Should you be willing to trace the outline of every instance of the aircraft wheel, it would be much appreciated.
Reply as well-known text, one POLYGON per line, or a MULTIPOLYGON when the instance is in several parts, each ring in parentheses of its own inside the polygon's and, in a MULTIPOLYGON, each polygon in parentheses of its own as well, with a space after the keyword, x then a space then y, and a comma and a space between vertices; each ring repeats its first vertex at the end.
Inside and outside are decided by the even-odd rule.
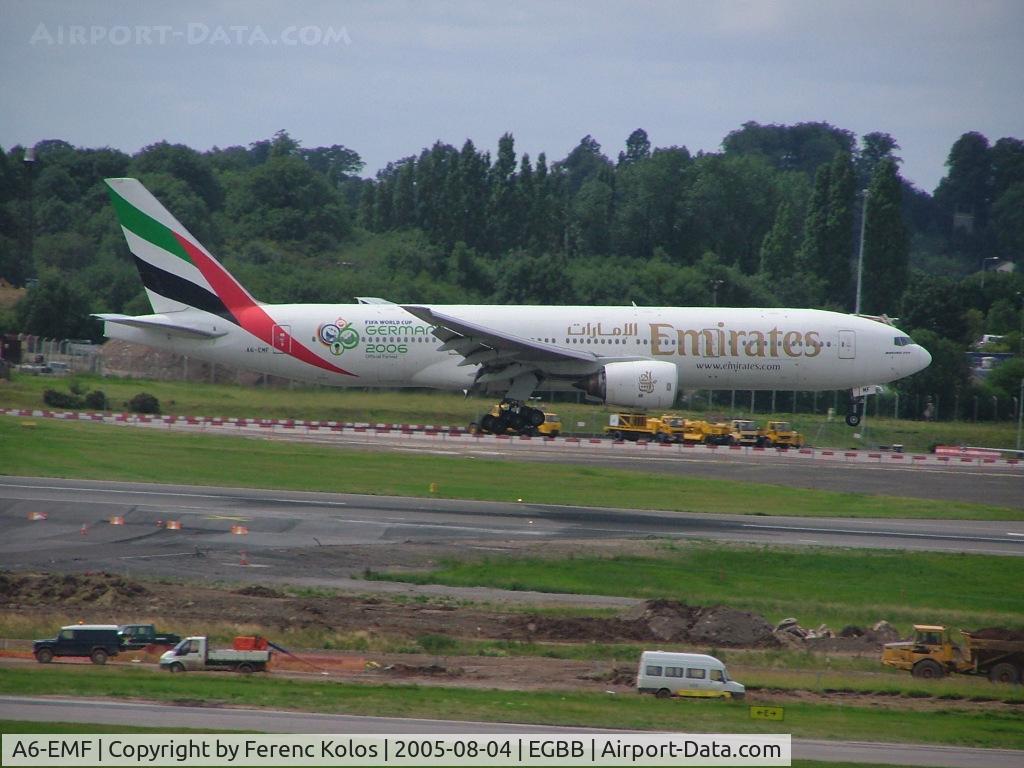
POLYGON ((855 413, 851 413, 846 415, 846 422, 848 426, 853 427, 858 426, 861 420, 861 416, 855 413))

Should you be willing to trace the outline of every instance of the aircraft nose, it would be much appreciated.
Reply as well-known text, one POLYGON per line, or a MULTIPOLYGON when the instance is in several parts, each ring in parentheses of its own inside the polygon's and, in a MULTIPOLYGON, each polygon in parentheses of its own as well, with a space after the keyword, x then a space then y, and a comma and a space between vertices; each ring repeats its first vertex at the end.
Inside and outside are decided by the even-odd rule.
POLYGON ((932 361, 932 357, 926 349, 919 345, 914 346, 915 351, 914 358, 913 357, 915 367, 914 370, 916 372, 924 369, 928 367, 932 361))

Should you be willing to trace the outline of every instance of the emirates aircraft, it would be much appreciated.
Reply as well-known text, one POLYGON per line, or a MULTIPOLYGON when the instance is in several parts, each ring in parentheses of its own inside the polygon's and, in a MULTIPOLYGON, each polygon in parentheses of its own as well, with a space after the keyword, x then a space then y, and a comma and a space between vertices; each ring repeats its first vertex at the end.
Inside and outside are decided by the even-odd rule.
POLYGON ((581 390, 593 400, 625 408, 670 409, 680 389, 818 390, 850 389, 847 424, 858 425, 866 397, 884 384, 913 374, 929 366, 931 355, 884 319, 807 309, 603 306, 403 305, 375 298, 360 298, 358 304, 265 304, 256 300, 136 178, 106 179, 114 207, 152 305, 153 315, 101 314, 107 336, 259 372, 338 387, 419 387, 480 392, 501 396, 503 405, 495 431, 526 430, 543 422, 543 412, 524 404, 535 390, 564 391, 581 390))

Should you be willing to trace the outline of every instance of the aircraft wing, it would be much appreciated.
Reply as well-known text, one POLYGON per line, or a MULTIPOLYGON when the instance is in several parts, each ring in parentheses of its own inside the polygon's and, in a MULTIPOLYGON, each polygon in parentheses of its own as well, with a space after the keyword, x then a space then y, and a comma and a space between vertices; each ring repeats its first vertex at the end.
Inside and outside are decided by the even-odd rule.
POLYGON ((148 316, 130 316, 119 314, 94 314, 93 316, 108 323, 112 323, 194 339, 212 339, 226 335, 227 331, 216 331, 211 328, 203 328, 202 326, 172 321, 165 316, 154 315, 148 316))
POLYGON ((464 358, 463 364, 485 363, 490 366, 506 363, 529 361, 537 364, 563 362, 597 363, 598 356, 589 351, 569 349, 516 336, 497 329, 480 325, 419 305, 402 305, 404 309, 423 321, 435 326, 434 335, 444 343, 442 349, 458 351, 464 358))
POLYGON ((547 379, 576 380, 593 373, 606 363, 643 359, 631 356, 603 356, 587 350, 577 350, 525 338, 467 320, 421 305, 403 305, 404 310, 435 327, 432 334, 443 342, 440 350, 453 350, 463 357, 460 366, 478 365, 473 387, 481 385, 503 391, 508 398, 524 400, 540 382, 547 379))

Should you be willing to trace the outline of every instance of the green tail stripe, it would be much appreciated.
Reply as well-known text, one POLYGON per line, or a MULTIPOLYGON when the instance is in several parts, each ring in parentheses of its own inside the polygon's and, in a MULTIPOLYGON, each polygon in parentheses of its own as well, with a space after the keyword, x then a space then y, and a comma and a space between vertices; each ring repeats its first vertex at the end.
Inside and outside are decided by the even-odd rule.
POLYGON ((121 225, 143 239, 191 264, 192 262, 187 253, 169 228, 137 209, 115 192, 113 188, 108 188, 118 219, 121 225))

